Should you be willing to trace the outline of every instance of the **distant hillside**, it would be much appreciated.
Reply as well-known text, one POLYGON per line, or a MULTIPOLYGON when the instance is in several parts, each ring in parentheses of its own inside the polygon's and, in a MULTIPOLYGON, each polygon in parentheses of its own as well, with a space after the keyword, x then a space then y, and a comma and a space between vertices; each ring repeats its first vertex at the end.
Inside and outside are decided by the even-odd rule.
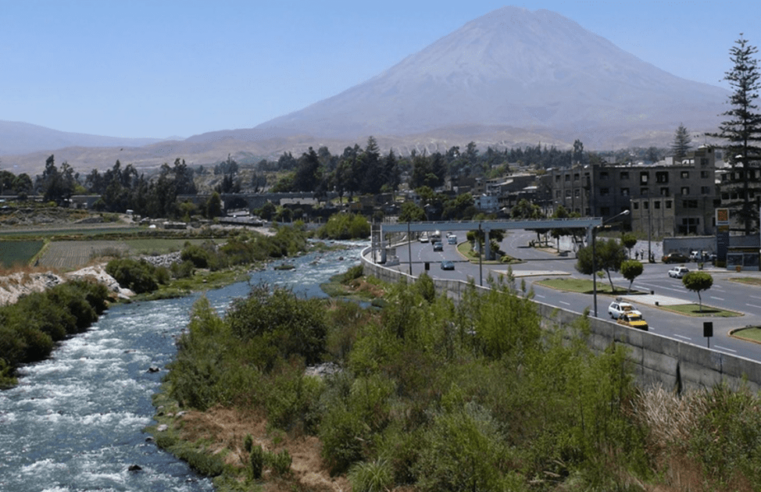
POLYGON ((368 81, 304 109, 272 120, 257 127, 257 131, 274 128, 319 136, 410 135, 460 125, 504 126, 575 134, 587 144, 596 146, 615 141, 620 133, 645 132, 676 129, 680 122, 693 130, 715 129, 728 94, 724 89, 678 78, 639 59, 558 14, 544 10, 533 12, 513 7, 505 7, 475 20, 368 81))
POLYGON ((26 154, 42 150, 49 151, 73 146, 100 147, 133 146, 137 147, 161 141, 161 139, 149 138, 128 138, 108 137, 59 131, 28 123, 18 122, 0 121, 0 156, 16 154, 26 154))

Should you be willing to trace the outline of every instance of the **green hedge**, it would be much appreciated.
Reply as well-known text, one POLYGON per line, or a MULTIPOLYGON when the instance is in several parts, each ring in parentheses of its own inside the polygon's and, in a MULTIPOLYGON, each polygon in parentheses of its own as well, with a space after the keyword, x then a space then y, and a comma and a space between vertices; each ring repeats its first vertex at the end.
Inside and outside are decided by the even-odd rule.
POLYGON ((17 303, 0 308, 0 386, 10 386, 15 384, 14 373, 19 364, 38 361, 48 357, 57 342, 72 334, 80 333, 98 319, 107 306, 108 290, 103 285, 83 280, 76 280, 59 285, 40 293, 31 293, 19 299, 17 303))

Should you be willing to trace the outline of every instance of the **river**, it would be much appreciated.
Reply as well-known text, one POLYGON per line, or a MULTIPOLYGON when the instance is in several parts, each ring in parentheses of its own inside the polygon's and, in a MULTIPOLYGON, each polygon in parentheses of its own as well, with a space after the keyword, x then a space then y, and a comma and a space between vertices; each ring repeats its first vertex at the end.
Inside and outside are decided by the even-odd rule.
MULTIPOLYGON (((108 310, 88 332, 64 340, 48 360, 21 367, 18 387, 0 393, 0 490, 5 492, 76 491, 212 491, 213 487, 209 479, 198 476, 183 462, 156 447, 142 430, 154 422, 151 396, 158 391, 168 363, 172 361, 176 353, 175 338, 187 324, 190 309, 200 294, 184 298, 119 305, 108 310), (131 465, 139 465, 140 471, 127 471, 131 465), (157 373, 147 372, 151 366, 161 368, 157 373)), ((251 284, 288 285, 300 296, 324 296, 318 285, 358 262, 360 251, 368 243, 351 243, 349 250, 313 254, 287 260, 297 268, 290 270, 274 270, 272 264, 264 271, 252 273, 251 284)), ((213 306, 222 314, 234 298, 248 295, 249 283, 243 282, 205 293, 213 306)))

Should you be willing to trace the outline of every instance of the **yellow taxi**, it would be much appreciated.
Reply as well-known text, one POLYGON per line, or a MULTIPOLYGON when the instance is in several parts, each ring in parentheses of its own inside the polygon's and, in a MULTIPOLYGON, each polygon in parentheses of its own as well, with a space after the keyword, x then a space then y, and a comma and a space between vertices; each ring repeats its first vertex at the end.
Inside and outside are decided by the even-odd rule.
POLYGON ((648 331, 648 324, 641 315, 629 312, 630 313, 625 313, 620 316, 617 322, 622 325, 643 330, 644 331, 648 331))

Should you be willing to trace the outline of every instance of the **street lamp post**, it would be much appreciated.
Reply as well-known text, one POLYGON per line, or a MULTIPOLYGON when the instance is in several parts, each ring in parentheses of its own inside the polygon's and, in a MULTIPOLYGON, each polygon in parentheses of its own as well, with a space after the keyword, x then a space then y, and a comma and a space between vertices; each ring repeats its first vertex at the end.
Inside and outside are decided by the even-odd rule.
MULTIPOLYGON (((597 226, 592 226, 591 235, 593 262, 593 297, 594 317, 598 317, 597 304, 597 298, 596 279, 597 273, 595 240, 596 234, 596 230, 597 226)), ((624 211, 602 222, 601 227, 608 223, 621 216, 625 216, 629 214, 629 210, 624 210, 624 211)))
POLYGON ((651 210, 649 205, 648 208, 648 262, 650 262, 652 257, 651 252, 651 210))
POLYGON ((410 221, 408 221, 407 228, 408 251, 409 271, 409 275, 412 276, 412 266, 411 247, 411 242, 412 240, 410 232, 410 221))

